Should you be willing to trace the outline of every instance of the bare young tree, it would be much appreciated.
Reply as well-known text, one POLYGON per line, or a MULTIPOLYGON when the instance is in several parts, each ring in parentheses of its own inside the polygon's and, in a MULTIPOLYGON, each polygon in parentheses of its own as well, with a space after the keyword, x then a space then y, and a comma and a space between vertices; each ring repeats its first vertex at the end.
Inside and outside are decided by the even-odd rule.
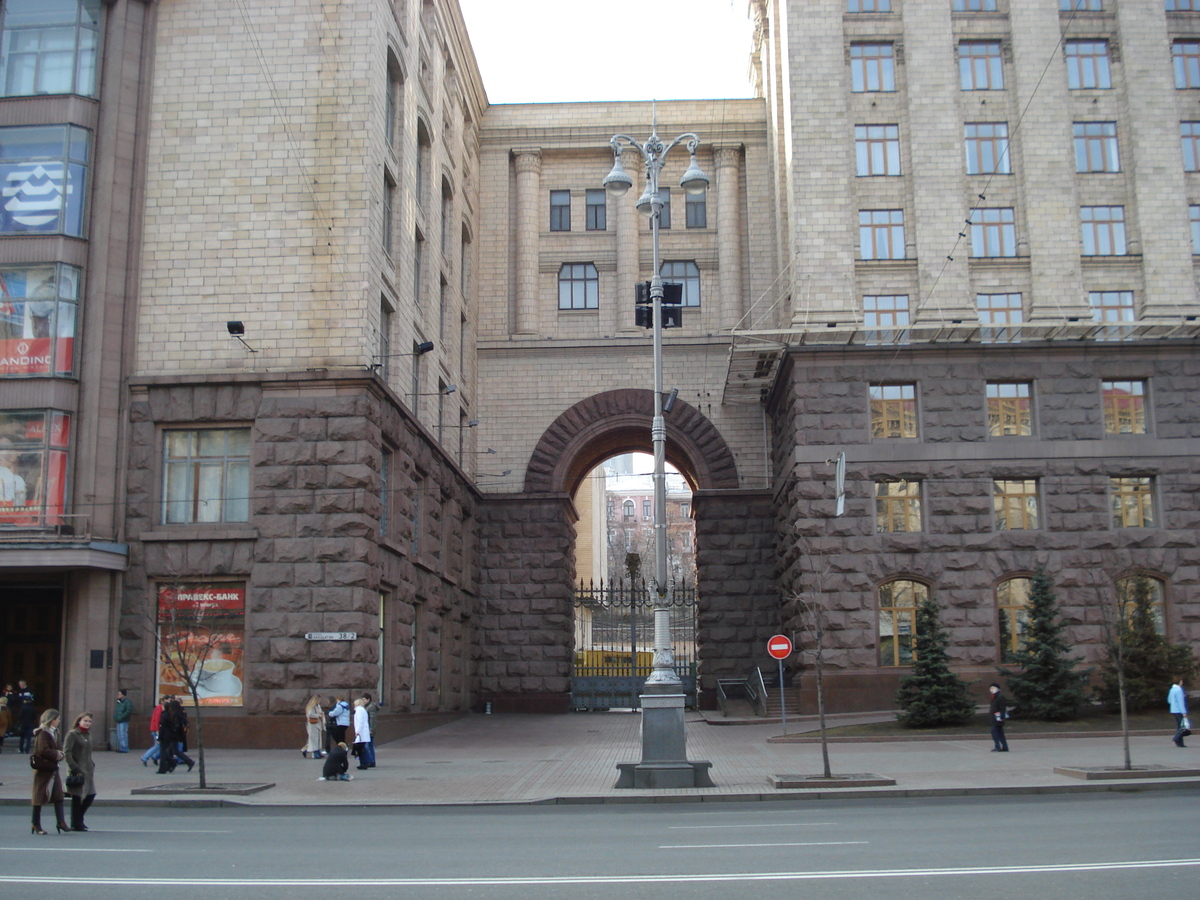
POLYGON ((1128 609, 1120 601, 1115 590, 1115 581, 1107 577, 1107 573, 1093 570, 1092 589, 1095 595, 1100 615, 1105 645, 1116 676, 1121 720, 1124 760, 1123 769, 1132 770, 1126 680, 1127 649, 1125 640, 1128 633, 1128 609))
MULTIPOLYGON (((823 765, 823 778, 832 778, 826 726, 823 677, 825 640, 827 624, 824 608, 817 599, 820 595, 819 591, 815 591, 811 598, 798 593, 788 599, 799 611, 800 629, 804 637, 800 652, 809 656, 815 668, 818 715, 823 765)), ((818 579, 818 584, 822 583, 829 568, 818 579)))

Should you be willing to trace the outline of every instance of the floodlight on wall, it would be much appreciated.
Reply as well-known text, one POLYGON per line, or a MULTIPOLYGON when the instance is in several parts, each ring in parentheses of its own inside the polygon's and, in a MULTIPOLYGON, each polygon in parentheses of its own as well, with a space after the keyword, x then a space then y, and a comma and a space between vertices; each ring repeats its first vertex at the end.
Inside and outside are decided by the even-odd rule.
POLYGON ((422 355, 431 351, 434 350, 435 344, 431 341, 424 341, 415 345, 414 351, 414 355, 422 355))
POLYGON ((258 351, 249 345, 245 340, 243 336, 245 333, 245 327, 242 321, 231 320, 226 322, 229 335, 237 339, 249 352, 254 353, 258 351))
POLYGON ((414 396, 444 396, 456 392, 457 388, 455 384, 445 385, 445 387, 438 391, 430 393, 419 393, 414 396))
POLYGON ((470 419, 465 424, 449 425, 444 427, 457 428, 473 428, 478 426, 479 421, 475 419, 470 419))

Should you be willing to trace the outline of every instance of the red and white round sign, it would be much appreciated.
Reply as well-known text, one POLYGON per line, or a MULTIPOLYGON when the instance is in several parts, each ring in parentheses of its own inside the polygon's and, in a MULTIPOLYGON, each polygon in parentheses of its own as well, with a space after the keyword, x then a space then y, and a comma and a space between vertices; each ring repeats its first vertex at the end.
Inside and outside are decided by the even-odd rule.
POLYGON ((775 659, 780 660, 786 659, 793 652, 793 645, 791 639, 785 635, 777 634, 768 640, 767 648, 770 656, 775 659))

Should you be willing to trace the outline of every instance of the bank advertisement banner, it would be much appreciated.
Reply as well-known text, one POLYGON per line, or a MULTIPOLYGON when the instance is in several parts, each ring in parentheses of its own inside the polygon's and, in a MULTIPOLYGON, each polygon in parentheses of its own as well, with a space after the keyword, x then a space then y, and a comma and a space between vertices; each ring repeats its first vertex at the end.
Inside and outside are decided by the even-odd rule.
POLYGON ((62 524, 66 503, 67 477, 67 456, 70 437, 70 418, 67 414, 53 411, 0 412, 0 527, 40 527, 62 524))
POLYGON ((190 704, 192 700, 186 675, 198 685, 197 693, 200 706, 239 707, 243 705, 243 657, 245 626, 245 585, 177 585, 159 586, 158 598, 159 662, 159 693, 176 697, 182 702, 190 704))

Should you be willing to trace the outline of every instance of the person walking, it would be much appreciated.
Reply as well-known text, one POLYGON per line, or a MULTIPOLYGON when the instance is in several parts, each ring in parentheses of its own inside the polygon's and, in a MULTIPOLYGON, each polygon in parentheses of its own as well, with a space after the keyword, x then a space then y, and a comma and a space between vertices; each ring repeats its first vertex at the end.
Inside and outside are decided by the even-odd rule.
POLYGON ((379 705, 373 702, 370 692, 362 694, 362 700, 368 714, 368 721, 371 738, 365 749, 367 768, 376 768, 375 744, 374 739, 376 733, 376 715, 379 709, 379 705))
POLYGON ((338 742, 332 746, 325 759, 322 776, 318 780, 325 781, 351 781, 354 777, 348 773, 349 763, 347 745, 343 742, 338 742))
POLYGON ((1176 724, 1176 729, 1173 739, 1176 747, 1185 748, 1184 738, 1191 733, 1187 719, 1188 715, 1187 702, 1187 696, 1183 686, 1184 682, 1182 676, 1177 676, 1168 693, 1167 698, 1169 710, 1174 716, 1176 724))
POLYGON ((152 740, 151 746, 141 755, 142 766, 146 766, 150 760, 157 762, 160 758, 160 749, 158 741, 158 731, 164 704, 166 700, 165 695, 159 697, 159 701, 152 711, 149 724, 149 729, 152 740))
POLYGON ((1007 703, 998 683, 991 683, 990 690, 992 696, 989 708, 989 713, 992 721, 991 730, 991 736, 994 743, 993 752, 1008 752, 1009 749, 1004 730, 1004 724, 1007 717, 1007 703))
POLYGON ((318 695, 314 694, 305 706, 305 723, 307 740, 301 755, 307 758, 311 752, 313 759, 318 759, 325 755, 322 748, 325 737, 325 715, 318 695))
POLYGON ((331 742, 336 743, 341 743, 345 741, 346 731, 350 724, 351 714, 351 709, 343 695, 337 695, 333 706, 330 710, 329 715, 331 722, 329 729, 331 734, 331 742))
POLYGON ((34 773, 31 797, 32 815, 32 835, 46 835, 41 825, 41 812, 44 805, 49 803, 54 805, 56 814, 56 828, 59 833, 71 831, 64 819, 64 796, 62 783, 59 774, 59 764, 64 755, 58 744, 58 730, 60 715, 57 709, 48 709, 42 714, 39 726, 35 731, 32 739, 33 749, 31 762, 34 768, 34 773))
POLYGON ((371 742, 370 722, 365 700, 361 698, 354 703, 354 730, 355 734, 354 747, 354 754, 359 760, 358 770, 365 770, 369 768, 366 746, 371 742))
POLYGON ((117 747, 115 753, 128 753, 130 749, 128 733, 130 720, 132 716, 132 703, 128 698, 126 690, 122 689, 118 691, 113 716, 113 720, 116 726, 117 747))
POLYGON ((8 700, 6 696, 0 696, 0 753, 3 753, 3 746, 5 737, 12 724, 12 717, 8 705, 8 700))
POLYGON ((160 758, 157 774, 170 774, 176 768, 178 761, 185 762, 190 773, 195 763, 186 753, 187 716, 178 700, 173 698, 166 701, 159 722, 158 738, 160 758))
POLYGON ((34 693, 30 690, 24 680, 20 680, 18 684, 16 717, 18 725, 19 745, 19 752, 23 754, 31 753, 32 748, 34 732, 37 727, 38 718, 34 693))
POLYGON ((84 816, 95 799, 94 766, 92 751, 91 729, 94 719, 90 712, 84 712, 77 719, 64 740, 63 755, 68 768, 66 791, 71 797, 71 827, 74 832, 85 832, 89 830, 84 823, 84 816))

